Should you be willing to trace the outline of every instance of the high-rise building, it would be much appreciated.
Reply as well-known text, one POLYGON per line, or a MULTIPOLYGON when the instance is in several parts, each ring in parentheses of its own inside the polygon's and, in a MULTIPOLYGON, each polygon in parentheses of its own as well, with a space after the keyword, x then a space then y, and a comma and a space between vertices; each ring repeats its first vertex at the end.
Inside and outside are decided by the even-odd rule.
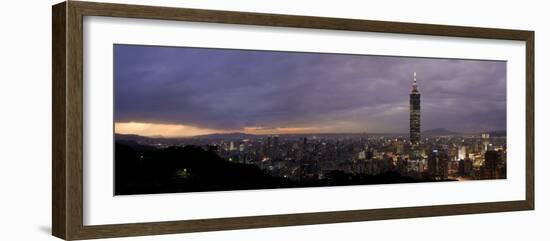
POLYGON ((484 134, 481 134, 483 142, 483 152, 489 151, 488 150, 490 138, 490 134, 486 133, 482 133, 484 134))
POLYGON ((458 159, 461 160, 465 159, 467 155, 466 146, 463 145, 459 147, 458 154, 458 159))
POLYGON ((440 180, 444 180, 448 178, 448 163, 449 159, 447 153, 444 151, 436 150, 434 150, 429 154, 428 159, 428 170, 431 177, 440 180))
POLYGON ((358 155, 357 159, 359 160, 363 160, 366 159, 366 152, 363 150, 359 152, 358 155))
POLYGON ((459 162, 459 169, 458 167, 459 172, 457 173, 461 176, 466 177, 472 176, 471 175, 473 168, 473 163, 471 159, 467 158, 463 159, 462 158, 459 162))
POLYGON ((500 164, 502 164, 501 154, 497 151, 491 150, 487 150, 489 151, 486 151, 484 156, 485 160, 482 167, 482 178, 487 179, 494 179, 501 178, 502 175, 500 174, 499 169, 500 164))
POLYGON ((412 148, 413 153, 413 157, 418 157, 418 151, 420 140, 421 123, 420 108, 420 98, 421 96, 417 86, 416 72, 414 72, 413 79, 412 90, 410 94, 410 140, 412 148))
POLYGON ((404 150, 404 147, 403 142, 402 142, 399 140, 394 142, 394 146, 396 154, 402 154, 404 150))
POLYGON ((417 86, 416 72, 414 72, 413 79, 412 90, 410 94, 410 140, 413 145, 415 144, 417 145, 420 141, 420 93, 417 86))

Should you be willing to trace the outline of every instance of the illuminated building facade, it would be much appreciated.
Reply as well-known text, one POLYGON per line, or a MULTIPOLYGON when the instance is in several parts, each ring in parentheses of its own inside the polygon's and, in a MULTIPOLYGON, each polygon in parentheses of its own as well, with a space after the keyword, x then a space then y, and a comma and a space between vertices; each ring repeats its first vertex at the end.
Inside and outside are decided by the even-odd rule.
POLYGON ((433 150, 428 156, 428 170, 431 177, 436 179, 439 180, 446 180, 448 177, 448 163, 449 159, 448 156, 445 151, 433 150))
POLYGON ((420 142, 421 121, 420 112, 420 98, 421 96, 418 90, 416 76, 416 72, 414 72, 412 90, 410 94, 410 140, 412 148, 413 153, 412 154, 413 158, 418 157, 419 153, 418 151, 420 142))
POLYGON ((484 152, 488 151, 489 147, 490 135, 491 134, 485 133, 482 134, 483 146, 483 152, 484 152))

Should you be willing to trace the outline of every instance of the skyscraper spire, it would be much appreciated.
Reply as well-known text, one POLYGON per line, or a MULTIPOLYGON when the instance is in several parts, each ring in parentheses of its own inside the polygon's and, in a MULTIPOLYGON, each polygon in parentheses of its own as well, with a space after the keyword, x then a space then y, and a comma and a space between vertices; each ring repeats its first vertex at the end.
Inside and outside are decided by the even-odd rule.
POLYGON ((414 72, 413 75, 413 84, 412 86, 413 90, 411 91, 415 92, 418 92, 417 85, 416 72, 414 72))

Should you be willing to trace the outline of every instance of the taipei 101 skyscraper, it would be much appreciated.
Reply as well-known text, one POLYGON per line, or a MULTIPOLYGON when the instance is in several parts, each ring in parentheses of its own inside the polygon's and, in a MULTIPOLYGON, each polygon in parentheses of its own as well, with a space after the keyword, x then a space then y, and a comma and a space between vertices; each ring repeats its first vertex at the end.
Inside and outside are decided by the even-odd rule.
POLYGON ((420 109, 420 98, 421 96, 417 85, 416 72, 414 72, 413 79, 412 90, 410 94, 410 140, 412 149, 414 155, 418 155, 418 148, 420 141, 421 122, 420 109))

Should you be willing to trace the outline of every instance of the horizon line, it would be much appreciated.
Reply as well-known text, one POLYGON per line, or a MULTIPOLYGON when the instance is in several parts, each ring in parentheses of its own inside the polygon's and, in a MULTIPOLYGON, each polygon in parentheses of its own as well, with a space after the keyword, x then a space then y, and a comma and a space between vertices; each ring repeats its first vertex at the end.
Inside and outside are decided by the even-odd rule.
MULTIPOLYGON (((330 132, 308 133, 285 133, 263 134, 256 134, 241 132, 235 131, 237 132, 216 133, 188 136, 176 136, 150 135, 143 135, 131 133, 121 133, 113 132, 114 135, 132 135, 149 138, 177 139, 180 138, 196 138, 200 137, 218 135, 222 135, 241 134, 255 136, 281 136, 304 135, 362 135, 403 135, 407 136, 410 134, 407 132, 330 132)), ((487 131, 465 132, 458 132, 442 128, 436 128, 422 131, 420 133, 435 130, 443 130, 453 133, 447 135, 469 135, 486 133, 501 132, 506 132, 506 130, 493 130, 487 131)), ((441 136, 446 136, 445 134, 441 136)))

